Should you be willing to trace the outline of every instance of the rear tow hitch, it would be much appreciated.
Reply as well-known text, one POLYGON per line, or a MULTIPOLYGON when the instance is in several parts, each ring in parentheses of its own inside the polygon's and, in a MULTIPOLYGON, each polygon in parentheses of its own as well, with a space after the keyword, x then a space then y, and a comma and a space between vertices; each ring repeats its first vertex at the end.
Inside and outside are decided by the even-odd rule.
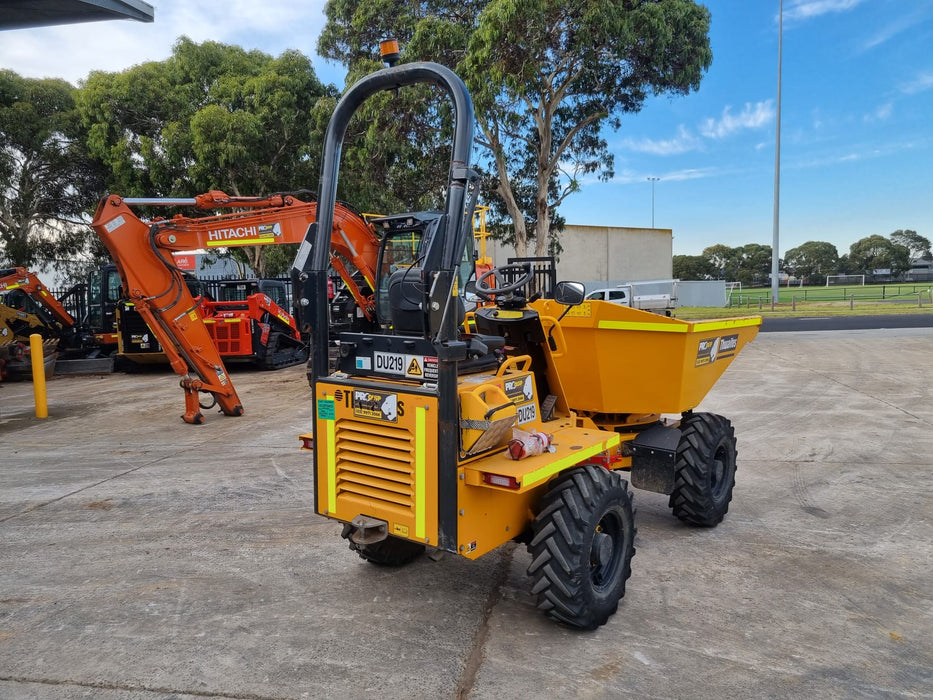
POLYGON ((374 544, 385 540, 388 536, 388 522, 363 515, 358 515, 351 522, 344 525, 341 535, 344 539, 349 539, 354 543, 362 546, 374 544))

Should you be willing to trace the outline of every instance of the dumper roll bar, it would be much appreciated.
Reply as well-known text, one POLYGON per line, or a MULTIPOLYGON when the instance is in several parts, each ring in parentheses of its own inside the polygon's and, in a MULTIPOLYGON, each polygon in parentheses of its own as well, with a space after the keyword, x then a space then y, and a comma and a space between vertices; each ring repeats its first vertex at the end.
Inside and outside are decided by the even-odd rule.
POLYGON ((361 79, 350 88, 338 103, 326 130, 318 199, 317 221, 309 229, 294 261, 292 273, 300 305, 306 309, 312 333, 313 369, 315 377, 326 376, 328 364, 327 347, 327 296, 326 292, 329 242, 336 196, 341 150, 349 121, 365 100, 378 92, 421 83, 437 84, 446 90, 455 106, 454 136, 444 219, 439 229, 424 251, 421 265, 429 324, 432 338, 439 349, 438 358, 443 362, 446 347, 449 355, 457 355, 457 314, 448 312, 452 296, 456 296, 455 277, 467 236, 472 234, 472 207, 468 206, 467 188, 479 178, 468 166, 473 140, 474 121, 472 100, 464 83, 453 71, 437 63, 418 62, 381 69, 361 79))

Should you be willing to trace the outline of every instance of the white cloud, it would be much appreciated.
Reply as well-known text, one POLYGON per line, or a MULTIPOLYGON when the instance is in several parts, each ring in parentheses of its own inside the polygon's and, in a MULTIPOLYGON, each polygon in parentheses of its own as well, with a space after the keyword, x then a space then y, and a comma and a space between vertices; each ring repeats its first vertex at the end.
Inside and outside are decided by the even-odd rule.
POLYGON ((870 113, 864 115, 863 120, 867 123, 875 123, 885 121, 891 117, 893 113, 893 103, 887 101, 887 103, 880 105, 870 113))
POLYGON ((679 181, 701 179, 712 177, 720 173, 716 167, 707 167, 705 168, 700 168, 684 169, 667 173, 661 177, 661 180, 674 181, 679 181))
POLYGON ((684 126, 680 124, 677 136, 666 140, 656 140, 647 138, 639 139, 627 139, 623 140, 623 146, 633 151, 657 155, 677 155, 697 149, 700 144, 700 140, 689 132, 684 126))
POLYGON ((901 86, 901 92, 911 95, 920 93, 933 88, 933 70, 918 74, 912 81, 901 86))
POLYGON ((814 155, 809 155, 802 159, 785 161, 786 167, 795 169, 824 167, 846 163, 851 163, 895 156, 906 152, 924 150, 930 148, 933 143, 933 137, 924 137, 897 141, 855 144, 847 146, 847 150, 834 153, 826 153, 814 155))
POLYGON ((666 181, 668 182, 700 179, 705 178, 712 177, 720 173, 716 167, 708 167, 706 168, 691 168, 661 173, 660 174, 639 172, 628 170, 616 173, 610 182, 618 184, 646 183, 649 176, 658 177, 660 182, 666 181))
POLYGON ((635 152, 660 156, 673 156, 704 149, 704 140, 721 140, 744 130, 758 129, 772 122, 775 114, 771 99, 756 103, 746 103, 740 114, 732 114, 732 106, 726 106, 718 119, 708 118, 701 122, 697 128, 699 135, 693 132, 682 124, 678 126, 676 135, 669 139, 633 138, 624 139, 621 143, 622 147, 635 152))
POLYGON ((865 51, 872 49, 885 43, 903 32, 913 28, 916 23, 916 14, 909 16, 902 16, 897 18, 894 22, 890 23, 885 26, 878 29, 873 36, 864 42, 861 48, 865 51))
POLYGON ((225 3, 195 3, 184 0, 163 0, 155 3, 155 21, 151 23, 119 20, 4 31, 0 49, 0 65, 27 77, 61 77, 75 84, 94 70, 119 71, 147 61, 162 61, 170 55, 172 46, 179 36, 185 35, 197 42, 212 40, 278 55, 287 49, 297 49, 312 59, 318 72, 325 62, 316 56, 316 41, 325 20, 323 13, 324 0, 296 3, 285 0, 230 0, 225 3))
POLYGON ((796 0, 789 9, 784 10, 784 20, 788 22, 803 21, 831 13, 845 12, 854 9, 864 0, 796 0))
POLYGON ((736 132, 747 129, 757 129, 771 122, 775 116, 773 101, 769 100, 755 103, 746 103, 742 112, 736 115, 732 114, 730 106, 726 106, 723 110, 722 116, 718 119, 708 118, 700 125, 700 133, 705 137, 713 139, 722 139, 736 132))

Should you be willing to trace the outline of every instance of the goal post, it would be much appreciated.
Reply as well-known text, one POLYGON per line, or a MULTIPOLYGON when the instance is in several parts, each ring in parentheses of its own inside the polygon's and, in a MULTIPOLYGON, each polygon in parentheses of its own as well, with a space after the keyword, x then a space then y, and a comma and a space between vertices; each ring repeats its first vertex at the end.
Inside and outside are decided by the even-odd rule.
POLYGON ((866 275, 862 274, 849 274, 847 275, 827 275, 826 280, 826 286, 864 286, 866 275))
POLYGON ((737 290, 741 298, 742 283, 738 281, 734 282, 725 282, 726 288, 726 306, 732 306, 733 293, 737 290))

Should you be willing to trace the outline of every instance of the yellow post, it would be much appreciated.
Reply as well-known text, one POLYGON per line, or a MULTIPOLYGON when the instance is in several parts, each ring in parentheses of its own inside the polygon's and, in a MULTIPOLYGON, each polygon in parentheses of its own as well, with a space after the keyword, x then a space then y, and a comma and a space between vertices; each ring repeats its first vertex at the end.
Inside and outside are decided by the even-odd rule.
POLYGON ((35 401, 37 418, 48 418, 46 383, 42 342, 42 336, 38 334, 30 334, 30 350, 35 401))

